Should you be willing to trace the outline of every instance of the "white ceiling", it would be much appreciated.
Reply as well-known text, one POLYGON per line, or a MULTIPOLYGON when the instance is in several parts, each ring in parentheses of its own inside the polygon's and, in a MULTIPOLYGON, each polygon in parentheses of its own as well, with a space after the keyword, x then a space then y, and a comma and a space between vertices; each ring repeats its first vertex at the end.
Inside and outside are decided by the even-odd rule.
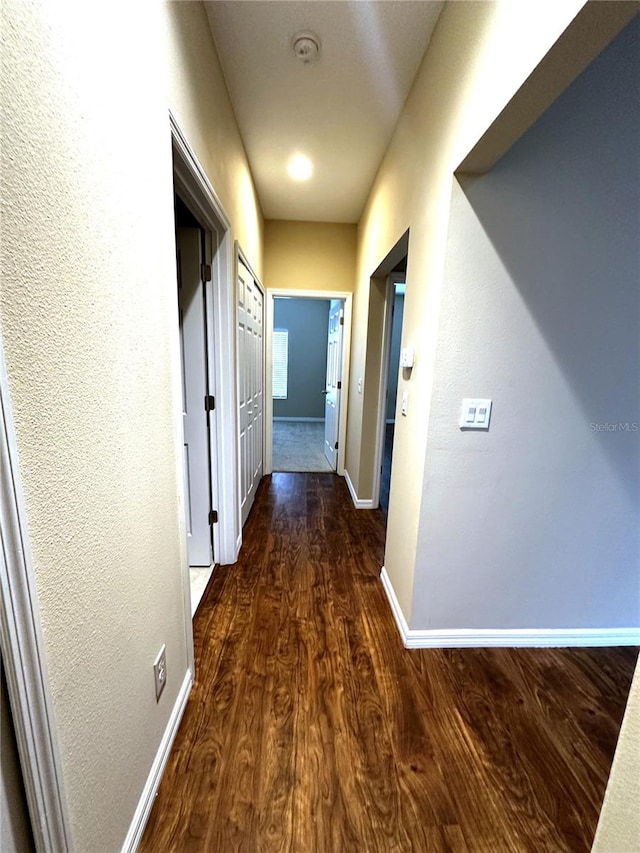
POLYGON ((243 0, 211 0, 205 6, 264 213, 265 218, 356 223, 443 5, 439 0, 243 0), (294 55, 291 39, 296 32, 309 30, 321 37, 320 60, 305 66, 294 55), (305 183, 295 183, 287 174, 287 162, 297 151, 305 154, 314 162, 314 176, 305 183))

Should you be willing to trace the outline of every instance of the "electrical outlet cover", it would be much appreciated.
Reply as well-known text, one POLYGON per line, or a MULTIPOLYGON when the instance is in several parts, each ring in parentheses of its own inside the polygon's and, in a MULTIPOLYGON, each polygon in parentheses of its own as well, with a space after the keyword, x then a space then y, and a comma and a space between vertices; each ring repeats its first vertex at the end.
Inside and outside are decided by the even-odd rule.
POLYGON ((159 701, 160 696, 166 684, 166 679, 167 675, 166 668, 166 645, 163 645, 154 663, 155 688, 156 694, 156 701, 159 701))

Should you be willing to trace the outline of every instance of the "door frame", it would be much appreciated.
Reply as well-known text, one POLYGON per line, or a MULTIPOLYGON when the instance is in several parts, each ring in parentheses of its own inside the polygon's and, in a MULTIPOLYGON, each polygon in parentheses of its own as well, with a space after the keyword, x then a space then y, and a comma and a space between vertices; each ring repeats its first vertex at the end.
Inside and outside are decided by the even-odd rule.
POLYGON ((53 853, 71 851, 71 823, 64 789, 62 767, 57 739, 39 612, 35 578, 19 469, 17 443, 13 425, 7 376, 0 334, 0 489, 4 498, 0 503, 0 644, 30 821, 36 849, 53 853))
POLYGON ((406 282, 406 273, 391 272, 387 277, 386 292, 382 337, 383 344, 378 397, 378 419, 375 448, 375 457, 378 463, 375 468, 374 473, 372 495, 372 507, 378 507, 380 500, 381 474, 385 443, 386 429, 387 398, 391 348, 393 307, 395 298, 395 284, 406 282))
POLYGON ((274 300, 278 297, 333 300, 343 301, 344 309, 343 341, 341 371, 342 381, 340 404, 338 450, 336 473, 343 477, 345 473, 345 460, 349 382, 349 373, 351 342, 352 310, 353 293, 343 291, 335 291, 268 288, 266 292, 267 296, 266 339, 266 361, 265 386, 268 390, 264 403, 265 444, 264 463, 264 474, 271 474, 273 469, 273 399, 271 394, 272 376, 272 338, 274 318, 274 300))
MULTIPOLYGON (((231 224, 215 191, 174 117, 169 112, 173 153, 174 189, 189 208, 205 230, 205 262, 212 265, 211 281, 206 283, 207 325, 207 355, 210 390, 215 389, 216 407, 210 421, 211 484, 213 509, 218 511, 218 523, 213 525, 214 560, 223 565, 235 563, 239 552, 241 532, 238 513, 239 489, 237 479, 236 398, 235 317, 235 255, 231 224), (212 233, 217 234, 217 251, 213 254, 212 233)), ((191 608, 188 571, 185 580, 185 601, 191 608)), ((182 442, 182 427, 180 414, 179 429, 182 442)), ((183 475, 180 469, 179 483, 183 483, 183 475)))

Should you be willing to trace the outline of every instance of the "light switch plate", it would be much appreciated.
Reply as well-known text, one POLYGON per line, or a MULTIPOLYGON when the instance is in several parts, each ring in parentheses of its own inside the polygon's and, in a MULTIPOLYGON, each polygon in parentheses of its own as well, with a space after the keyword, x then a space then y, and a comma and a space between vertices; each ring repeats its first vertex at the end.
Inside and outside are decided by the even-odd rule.
POLYGON ((414 347, 410 345, 401 349, 400 358, 400 367, 409 369, 414 367, 414 363, 415 355, 415 351, 414 347))
POLYGON ((460 419, 460 429, 488 430, 489 426, 492 404, 492 399, 466 398, 462 402, 462 407, 460 419))

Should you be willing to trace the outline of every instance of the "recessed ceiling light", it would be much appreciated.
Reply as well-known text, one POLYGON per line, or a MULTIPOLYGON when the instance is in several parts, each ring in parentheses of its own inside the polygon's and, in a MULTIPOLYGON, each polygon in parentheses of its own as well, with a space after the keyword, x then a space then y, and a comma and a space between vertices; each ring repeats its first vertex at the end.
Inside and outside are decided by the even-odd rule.
POLYGON ((313 165, 309 158, 301 154, 296 154, 290 159, 288 166, 288 172, 291 178, 298 181, 304 181, 309 179, 313 173, 313 165))

